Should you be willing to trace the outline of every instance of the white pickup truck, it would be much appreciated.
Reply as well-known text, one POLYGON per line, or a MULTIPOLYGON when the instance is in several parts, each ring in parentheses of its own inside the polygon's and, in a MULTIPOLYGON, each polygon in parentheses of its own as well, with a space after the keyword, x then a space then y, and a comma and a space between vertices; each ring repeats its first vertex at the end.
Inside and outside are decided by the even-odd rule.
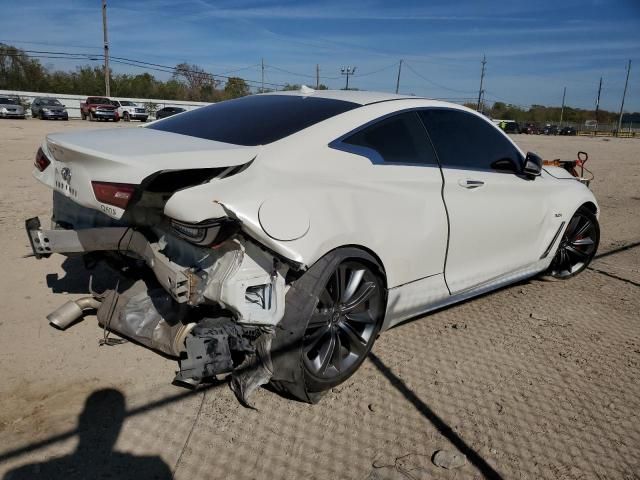
POLYGON ((112 100, 112 103, 118 107, 117 110, 120 118, 124 119, 125 122, 132 120, 139 120, 145 123, 148 117, 148 113, 144 107, 140 106, 135 103, 131 101, 121 100, 112 100))

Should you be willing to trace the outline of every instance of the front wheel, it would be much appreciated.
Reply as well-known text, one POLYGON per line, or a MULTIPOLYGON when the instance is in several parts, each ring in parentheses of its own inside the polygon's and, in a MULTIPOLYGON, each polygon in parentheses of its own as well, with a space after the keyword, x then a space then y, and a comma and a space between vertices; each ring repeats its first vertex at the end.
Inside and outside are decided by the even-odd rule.
POLYGON ((124 112, 123 119, 125 122, 129 122, 130 121, 130 117, 128 112, 124 112))
POLYGON ((598 221, 595 215, 587 208, 582 205, 576 212, 570 221, 560 241, 560 244, 548 271, 548 275, 557 279, 567 279, 572 277, 583 271, 590 263, 593 259, 595 255, 599 244, 600 234, 600 230, 598 221))
POLYGON ((315 402, 328 390, 343 382, 353 375, 371 350, 384 319, 386 302, 386 293, 382 269, 374 258, 366 252, 353 248, 334 250, 317 262, 294 283, 288 291, 285 315, 281 323, 282 330, 276 337, 272 350, 275 384, 301 400, 315 402))

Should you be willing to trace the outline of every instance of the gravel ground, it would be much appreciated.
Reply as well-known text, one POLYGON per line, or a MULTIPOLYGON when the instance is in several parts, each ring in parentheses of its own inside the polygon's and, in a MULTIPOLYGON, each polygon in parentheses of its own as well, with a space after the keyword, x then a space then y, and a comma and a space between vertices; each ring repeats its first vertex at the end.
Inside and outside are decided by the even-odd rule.
MULTIPOLYGON (((136 345, 97 346, 102 333, 92 317, 63 333, 48 326, 44 316, 65 301, 87 292, 88 276, 78 261, 55 256, 40 261, 23 257, 29 250, 23 227, 24 218, 49 215, 50 192, 29 176, 35 151, 46 133, 81 128, 128 128, 133 125, 0 120, 0 227, 1 259, 0 294, 5 313, 0 318, 0 478, 216 478, 421 479, 425 478, 640 479, 640 140, 572 137, 513 136, 518 144, 547 158, 574 158, 578 149, 588 151, 596 178, 591 187, 600 201, 602 238, 598 259, 580 277, 564 282, 527 281, 394 328, 382 336, 357 374, 313 406, 286 399, 265 388, 254 396, 257 411, 240 406, 225 382, 194 392, 169 385, 176 367, 174 362, 136 345), (438 464, 466 459, 459 468, 446 469, 434 465, 431 458, 439 449, 438 464)), ((112 279, 107 269, 96 271, 96 284, 108 286, 112 279)))

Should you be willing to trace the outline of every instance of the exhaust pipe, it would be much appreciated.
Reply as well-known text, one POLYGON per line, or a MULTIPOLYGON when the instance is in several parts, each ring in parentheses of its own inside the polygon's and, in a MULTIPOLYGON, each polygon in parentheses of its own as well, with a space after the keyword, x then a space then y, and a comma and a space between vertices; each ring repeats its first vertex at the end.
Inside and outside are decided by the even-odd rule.
POLYGON ((61 330, 64 330, 81 317, 83 316, 85 310, 96 309, 96 310, 101 306, 101 301, 94 297, 90 296, 91 297, 84 297, 74 301, 69 301, 64 304, 54 311, 47 315, 47 319, 52 326, 61 330))

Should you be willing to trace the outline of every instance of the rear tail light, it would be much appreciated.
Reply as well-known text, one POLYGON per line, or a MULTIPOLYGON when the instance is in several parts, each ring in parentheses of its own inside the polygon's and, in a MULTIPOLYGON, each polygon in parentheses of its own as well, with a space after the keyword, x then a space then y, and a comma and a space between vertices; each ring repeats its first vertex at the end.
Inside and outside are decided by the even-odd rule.
POLYGON ((34 165, 38 170, 42 172, 43 171, 49 166, 51 162, 50 161, 43 151, 42 148, 39 148, 36 155, 34 163, 34 165))
POLYGON ((135 194, 136 185, 128 184, 104 182, 99 182, 93 181, 92 186, 96 199, 100 202, 125 209, 128 204, 135 194))

